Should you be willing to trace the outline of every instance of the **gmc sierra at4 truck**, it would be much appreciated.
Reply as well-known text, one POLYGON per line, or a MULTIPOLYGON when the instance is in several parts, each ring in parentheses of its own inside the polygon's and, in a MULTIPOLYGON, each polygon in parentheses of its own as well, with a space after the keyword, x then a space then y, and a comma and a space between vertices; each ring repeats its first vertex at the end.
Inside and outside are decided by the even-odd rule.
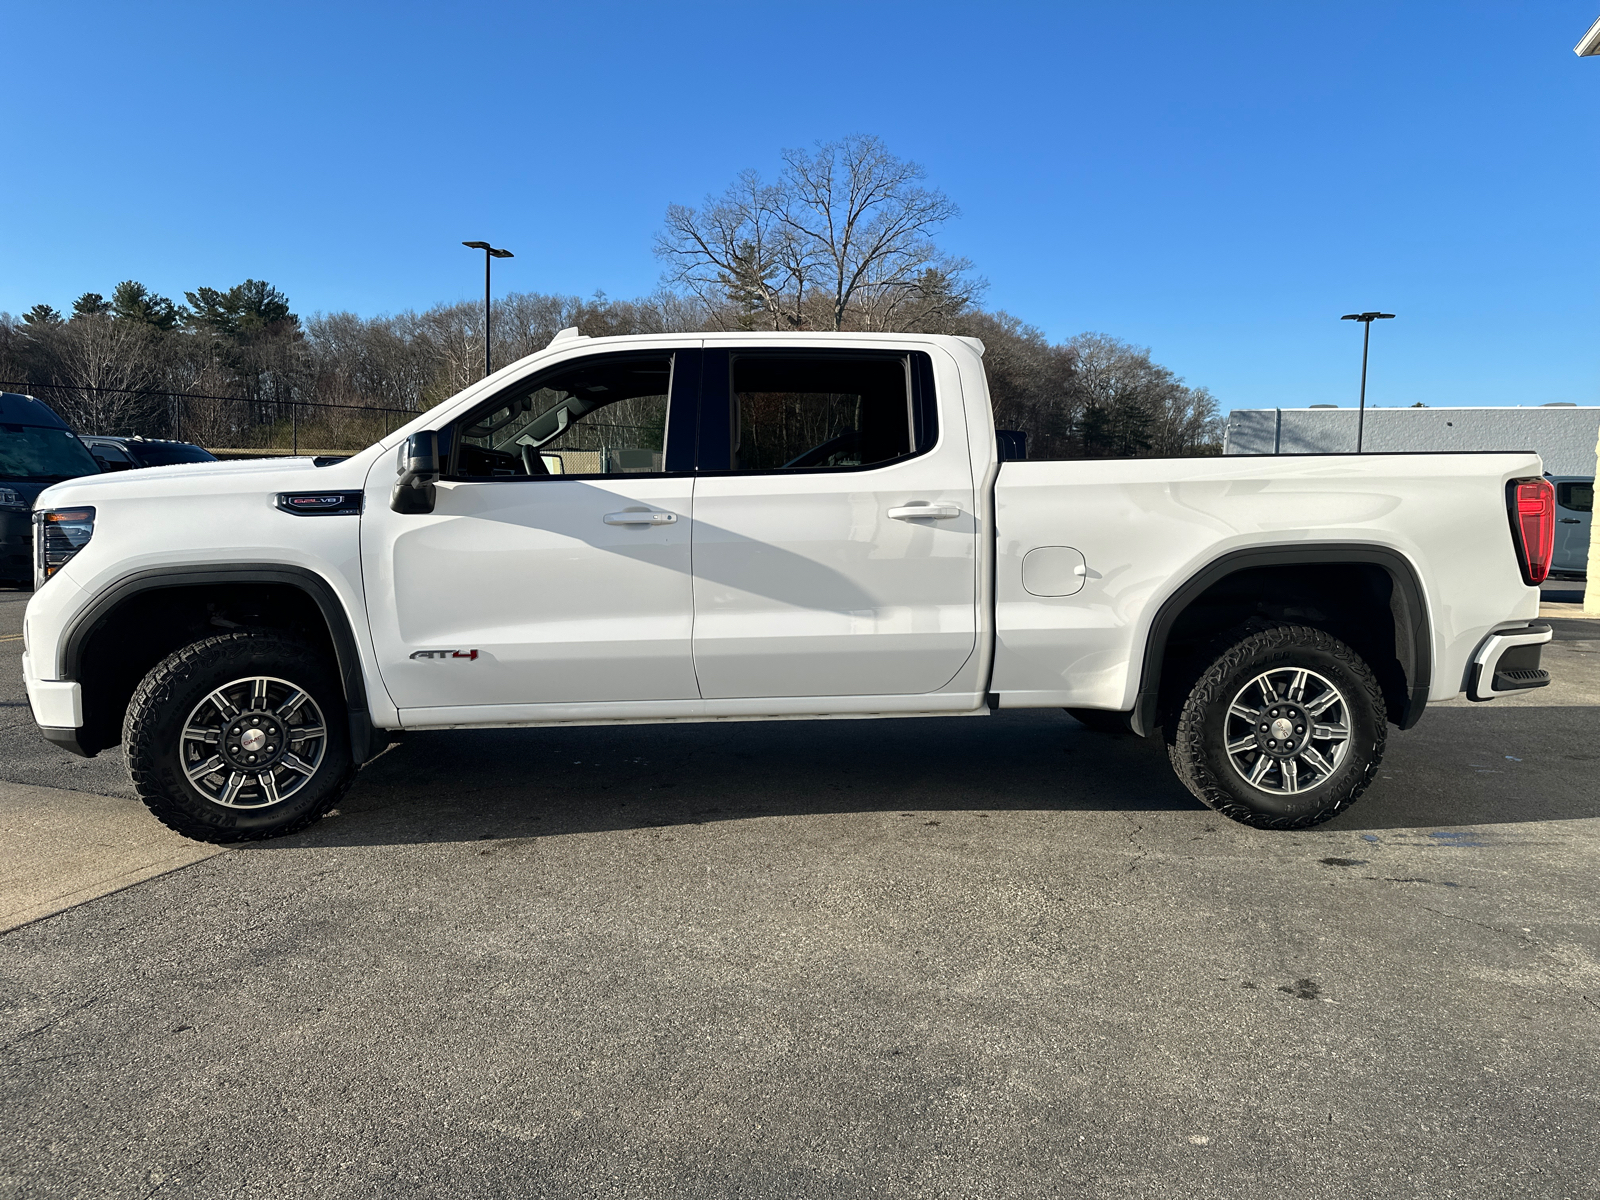
POLYGON ((24 668, 34 718, 49 740, 85 756, 122 741, 133 783, 157 818, 189 837, 223 843, 281 835, 314 823, 348 789, 358 768, 405 730, 637 722, 986 715, 999 708, 1062 707, 1085 723, 1165 738, 1180 780, 1207 806, 1256 828, 1301 829, 1343 812, 1374 779, 1390 726, 1415 726, 1430 700, 1494 698, 1543 685, 1538 586, 1550 564, 1555 506, 1535 453, 1014 461, 1021 438, 996 435, 979 341, 946 336, 705 334, 590 339, 565 330, 544 350, 494 374, 352 457, 173 465, 52 485, 35 503, 36 588, 25 617, 24 668))

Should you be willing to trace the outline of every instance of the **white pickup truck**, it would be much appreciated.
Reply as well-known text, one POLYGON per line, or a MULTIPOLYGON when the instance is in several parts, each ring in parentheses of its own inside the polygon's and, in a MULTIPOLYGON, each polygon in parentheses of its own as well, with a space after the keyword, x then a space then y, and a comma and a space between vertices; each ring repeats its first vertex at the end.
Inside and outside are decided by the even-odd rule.
POLYGON ((998 709, 1059 706, 1089 725, 1165 737, 1179 777, 1203 804, 1256 828, 1305 828, 1347 809, 1375 777, 1389 726, 1413 727, 1431 699, 1490 699, 1543 685, 1538 584, 1549 567, 1554 526, 1553 492, 1534 453, 1017 461, 1020 437, 995 432, 979 341, 946 336, 705 334, 589 339, 567 330, 539 353, 501 370, 355 456, 185 465, 69 480, 42 493, 35 510, 36 593, 26 611, 24 669, 34 718, 48 739, 85 756, 123 741, 133 783, 158 818, 187 836, 221 843, 303 829, 339 800, 358 768, 406 730, 638 722, 987 715, 998 709))

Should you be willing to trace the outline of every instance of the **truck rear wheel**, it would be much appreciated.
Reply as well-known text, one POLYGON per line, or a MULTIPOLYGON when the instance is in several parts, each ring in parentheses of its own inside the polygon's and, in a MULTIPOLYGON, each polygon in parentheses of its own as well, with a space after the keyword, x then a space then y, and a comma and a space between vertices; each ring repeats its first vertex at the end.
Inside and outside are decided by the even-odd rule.
POLYGON ((1302 829, 1327 821, 1352 805, 1375 777, 1384 751, 1387 728, 1382 693, 1373 672, 1348 644, 1317 628, 1285 624, 1245 631, 1201 675, 1183 705, 1168 745, 1171 760, 1180 779, 1201 802, 1233 820, 1261 829, 1302 829))
POLYGON ((132 696, 123 728, 129 774, 141 799, 164 824, 190 838, 222 845, 277 836, 307 828, 335 805, 354 779, 341 688, 321 653, 284 633, 235 632, 201 640, 174 652, 147 674, 132 696))

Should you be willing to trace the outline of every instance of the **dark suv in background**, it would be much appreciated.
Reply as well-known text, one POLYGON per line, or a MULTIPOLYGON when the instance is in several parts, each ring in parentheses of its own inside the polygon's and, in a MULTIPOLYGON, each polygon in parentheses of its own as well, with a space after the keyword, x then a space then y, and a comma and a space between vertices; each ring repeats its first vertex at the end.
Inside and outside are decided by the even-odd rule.
POLYGON ((98 462, 102 470, 107 472, 186 463, 217 461, 215 456, 198 445, 184 441, 91 435, 85 435, 81 438, 98 462))
POLYGON ((0 391, 0 582, 27 586, 33 579, 31 512, 35 499, 44 488, 66 479, 102 472, 100 466, 84 444, 52 410, 32 397, 0 391))

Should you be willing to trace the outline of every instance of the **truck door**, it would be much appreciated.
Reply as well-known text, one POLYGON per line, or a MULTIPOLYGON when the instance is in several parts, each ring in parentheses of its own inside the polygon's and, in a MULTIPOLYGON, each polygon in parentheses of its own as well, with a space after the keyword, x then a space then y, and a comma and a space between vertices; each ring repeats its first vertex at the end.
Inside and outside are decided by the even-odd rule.
POLYGON ((774 348, 722 349, 706 348, 694 533, 694 663, 705 699, 922 694, 939 690, 954 678, 975 650, 977 624, 977 519, 964 428, 939 430, 932 361, 926 352, 774 348))
POLYGON ((570 360, 515 384, 439 433, 446 465, 432 514, 397 514, 388 506, 393 469, 381 463, 370 479, 362 529, 363 568, 372 632, 385 685, 398 708, 697 698, 691 650, 692 606, 690 539, 698 350, 686 347, 644 353, 617 353, 570 360), (674 398, 687 388, 686 406, 674 398))

